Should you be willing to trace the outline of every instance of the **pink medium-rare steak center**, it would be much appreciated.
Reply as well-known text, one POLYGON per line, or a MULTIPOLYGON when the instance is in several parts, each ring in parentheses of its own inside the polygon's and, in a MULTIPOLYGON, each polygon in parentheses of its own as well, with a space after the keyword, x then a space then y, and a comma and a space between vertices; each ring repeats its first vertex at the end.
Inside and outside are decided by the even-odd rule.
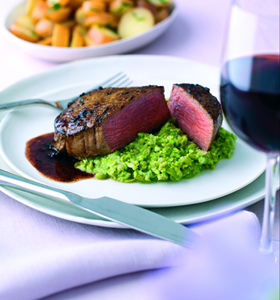
POLYGON ((166 102, 163 97, 162 93, 160 89, 156 89, 147 94, 141 95, 134 101, 125 106, 121 111, 105 120, 103 126, 103 137, 111 151, 114 151, 123 147, 126 145, 128 140, 131 141, 135 139, 140 132, 150 132, 162 126, 170 117, 169 111, 166 102))
POLYGON ((172 117, 176 119, 181 130, 194 142, 200 146, 203 150, 207 151, 218 133, 222 123, 222 111, 221 106, 217 99, 209 93, 209 89, 199 85, 187 84, 174 84, 168 104, 169 109, 172 117))
POLYGON ((135 139, 140 132, 149 132, 162 126, 171 116, 164 97, 164 88, 155 86, 147 86, 145 87, 117 88, 98 89, 82 95, 68 106, 55 120, 55 129, 54 146, 61 152, 66 151, 70 156, 83 157, 90 157, 107 154, 123 147, 135 139))

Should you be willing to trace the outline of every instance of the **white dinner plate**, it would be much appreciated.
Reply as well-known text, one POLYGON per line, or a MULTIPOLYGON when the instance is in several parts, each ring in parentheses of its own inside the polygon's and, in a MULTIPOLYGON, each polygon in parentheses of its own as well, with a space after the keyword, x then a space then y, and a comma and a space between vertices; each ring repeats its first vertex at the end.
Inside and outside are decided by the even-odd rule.
POLYGON ((4 20, 3 28, 7 37, 14 45, 32 56, 42 59, 55 62, 62 62, 86 58, 112 55, 130 52, 145 46, 150 43, 153 42, 170 27, 177 15, 177 10, 175 4, 173 6, 172 12, 169 17, 154 26, 149 30, 136 36, 96 46, 75 48, 65 47, 54 47, 41 45, 25 41, 12 34, 9 30, 10 25, 16 21, 16 17, 25 13, 25 6, 26 0, 16 5, 7 15, 4 20))
MULTIPOLYGON (((196 177, 192 179, 175 182, 144 184, 136 183, 127 184, 109 180, 100 180, 88 179, 73 183, 63 183, 50 180, 39 173, 28 161, 25 156, 25 145, 28 140, 42 134, 53 131, 53 122, 58 112, 51 108, 33 107, 15 110, 7 114, 1 123, 0 132, 0 148, 2 156, 11 168, 19 174, 30 179, 79 194, 86 197, 98 197, 107 196, 130 203, 146 207, 162 207, 188 205, 215 199, 232 193, 248 185, 261 175, 265 168, 265 156, 254 150, 238 139, 233 156, 230 160, 224 160, 218 163, 215 170, 204 171, 196 177)), ((181 82, 198 83, 208 87, 217 95, 219 80, 219 71, 214 67, 187 60, 168 57, 146 56, 130 56, 117 56, 79 61, 66 64, 19 82, 0 93, 0 102, 30 98, 59 99, 80 93, 108 77, 120 71, 124 71, 133 81, 133 85, 139 86, 149 84, 164 85, 168 97, 173 83, 181 82)))

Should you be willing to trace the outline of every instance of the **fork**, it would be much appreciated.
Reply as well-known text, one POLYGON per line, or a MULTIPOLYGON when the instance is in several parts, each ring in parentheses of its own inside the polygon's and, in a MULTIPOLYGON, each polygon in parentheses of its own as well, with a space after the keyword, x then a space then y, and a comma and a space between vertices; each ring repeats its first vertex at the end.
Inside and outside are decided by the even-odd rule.
MULTIPOLYGON (((64 110, 70 102, 74 101, 75 99, 79 98, 79 94, 77 96, 66 99, 54 101, 50 101, 41 99, 34 99, 24 100, 8 103, 0 104, 0 110, 11 109, 11 108, 22 107, 29 105, 46 105, 60 110, 64 110)), ((86 93, 101 86, 104 88, 110 87, 115 86, 113 87, 127 86, 131 85, 133 81, 125 74, 122 72, 120 72, 103 82, 95 86, 91 89, 88 91, 84 93, 86 93)))

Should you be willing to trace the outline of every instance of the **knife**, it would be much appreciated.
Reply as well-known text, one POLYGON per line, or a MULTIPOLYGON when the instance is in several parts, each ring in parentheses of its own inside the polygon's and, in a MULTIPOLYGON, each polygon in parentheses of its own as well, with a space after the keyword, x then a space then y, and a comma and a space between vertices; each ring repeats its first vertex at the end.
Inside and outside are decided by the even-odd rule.
POLYGON ((21 177, 0 169, 0 185, 9 186, 16 188, 20 190, 27 191, 33 194, 43 194, 72 202, 75 205, 103 218, 122 224, 139 231, 162 239, 176 243, 189 248, 194 248, 195 241, 198 239, 198 235, 186 227, 160 215, 143 208, 108 197, 92 198, 86 198, 76 194, 49 186, 21 177))

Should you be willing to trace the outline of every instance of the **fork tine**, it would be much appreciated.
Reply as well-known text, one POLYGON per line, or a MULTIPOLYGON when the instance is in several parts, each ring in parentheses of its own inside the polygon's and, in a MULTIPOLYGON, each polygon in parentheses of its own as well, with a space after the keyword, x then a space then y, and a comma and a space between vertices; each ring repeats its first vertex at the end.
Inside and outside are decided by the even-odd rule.
POLYGON ((110 81, 114 80, 116 78, 121 75, 122 75, 122 77, 120 79, 124 77, 123 76, 125 76, 123 73, 124 72, 120 72, 118 73, 105 81, 99 84, 100 86, 104 86, 106 85, 110 86, 111 85, 110 81))
MULTIPOLYGON (((71 98, 58 100, 55 101, 39 99, 31 99, 13 102, 14 103, 8 103, 0 104, 0 110, 9 109, 16 107, 18 107, 28 105, 38 104, 50 106, 50 107, 58 109, 63 110, 67 108, 69 103, 79 98, 80 96, 78 95, 76 96, 71 98)), ((129 86, 133 81, 129 79, 129 77, 121 71, 110 78, 91 89, 87 92, 85 92, 82 94, 90 92, 94 89, 98 88, 98 86, 107 87, 112 87, 117 84, 118 88, 119 87, 123 85, 129 86)))
POLYGON ((125 79, 125 80, 116 85, 115 86, 115 87, 128 86, 133 82, 134 81, 132 81, 128 78, 125 79))
POLYGON ((124 75, 113 82, 112 82, 109 84, 105 86, 103 86, 104 88, 108 87, 112 87, 116 85, 118 82, 126 77, 125 73, 124 75))

